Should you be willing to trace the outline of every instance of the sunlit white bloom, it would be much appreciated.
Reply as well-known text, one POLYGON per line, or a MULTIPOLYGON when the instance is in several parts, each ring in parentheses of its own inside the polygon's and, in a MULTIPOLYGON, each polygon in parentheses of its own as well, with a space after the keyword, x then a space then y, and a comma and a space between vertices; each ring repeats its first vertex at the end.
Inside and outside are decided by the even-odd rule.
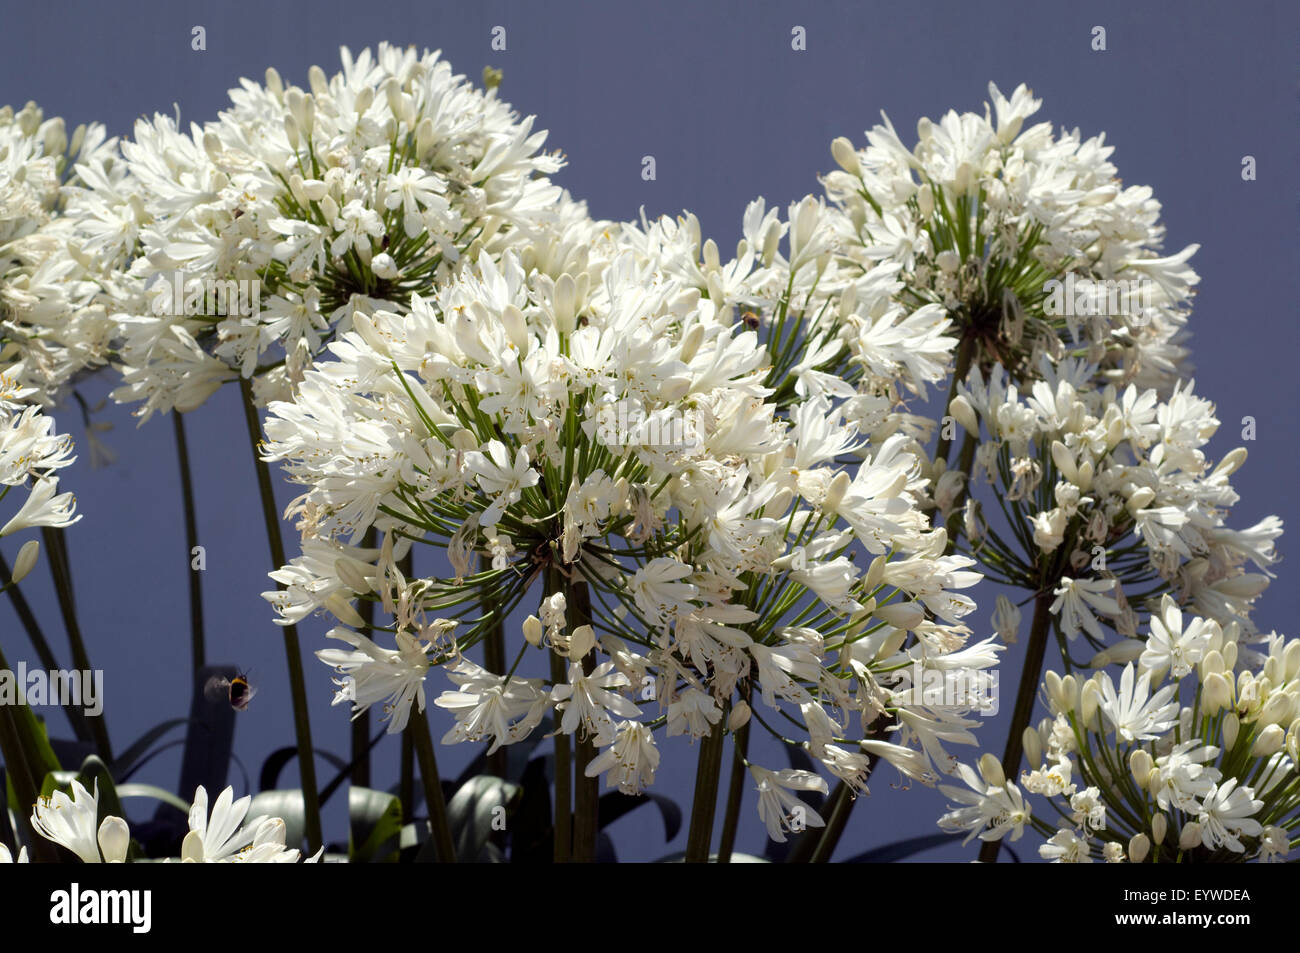
POLYGON ((1123 669, 1118 693, 1108 673, 1099 673, 1101 690, 1099 710, 1120 737, 1127 741, 1153 740, 1173 726, 1177 720, 1179 705, 1174 699, 1177 685, 1168 685, 1158 690, 1153 696, 1150 692, 1151 673, 1144 673, 1135 680, 1134 667, 1131 663, 1123 669))
POLYGON ((815 791, 825 794, 829 791, 826 782, 810 772, 794 769, 773 771, 751 764, 749 770, 755 781, 759 797, 757 806, 760 818, 766 826, 769 838, 782 843, 786 841, 785 832, 801 832, 811 827, 825 827, 825 822, 811 806, 794 795, 791 791, 815 791))

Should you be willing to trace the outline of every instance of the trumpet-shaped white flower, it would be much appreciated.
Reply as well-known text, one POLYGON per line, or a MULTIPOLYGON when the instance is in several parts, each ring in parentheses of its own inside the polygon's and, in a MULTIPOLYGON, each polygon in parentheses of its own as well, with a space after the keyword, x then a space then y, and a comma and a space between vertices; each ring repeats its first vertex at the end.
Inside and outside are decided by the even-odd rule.
POLYGON ((430 664, 428 656, 431 646, 406 632, 396 634, 397 650, 383 649, 362 635, 342 628, 332 630, 326 636, 353 645, 354 651, 328 649, 318 650, 317 657, 346 677, 334 681, 339 687, 332 704, 351 702, 354 713, 360 713, 375 704, 382 704, 389 734, 405 729, 413 702, 418 702, 418 710, 423 713, 425 706, 424 680, 430 664))
POLYGON ((55 790, 49 798, 42 798, 34 807, 31 819, 32 828, 46 838, 70 850, 86 863, 124 862, 129 844, 129 834, 122 836, 126 825, 119 817, 106 817, 102 824, 98 820, 98 790, 96 781, 91 792, 87 792, 75 778, 71 783, 73 794, 71 798, 61 791, 55 790))
POLYGON ((751 764, 749 770, 755 781, 759 797, 757 807, 760 818, 766 827, 770 839, 785 843, 785 831, 800 832, 811 827, 825 827, 825 822, 813 808, 790 792, 795 791, 817 791, 825 795, 828 791, 827 782, 811 772, 794 769, 773 771, 751 764))

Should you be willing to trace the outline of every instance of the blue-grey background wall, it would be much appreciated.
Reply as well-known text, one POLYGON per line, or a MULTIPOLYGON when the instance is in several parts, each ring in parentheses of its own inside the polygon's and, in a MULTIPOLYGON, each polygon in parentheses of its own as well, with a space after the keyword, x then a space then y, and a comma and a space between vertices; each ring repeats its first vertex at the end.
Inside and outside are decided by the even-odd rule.
MULTIPOLYGON (((1150 184, 1163 204, 1170 250, 1201 243, 1193 264, 1202 277, 1192 322, 1198 391, 1216 400, 1223 425, 1210 449, 1217 458, 1240 442, 1242 417, 1254 416, 1259 430, 1246 467, 1233 478, 1243 497, 1234 522, 1242 526, 1274 512, 1293 526, 1297 426, 1296 95, 1297 5, 1285 3, 1116 3, 817 2, 511 3, 157 2, 6 4, 0 19, 0 104, 32 100, 70 123, 102 120, 113 134, 128 134, 136 116, 178 107, 184 121, 211 119, 241 75, 260 79, 268 64, 303 87, 310 64, 335 72, 340 43, 357 50, 383 40, 441 49, 456 69, 476 79, 485 64, 504 69, 503 97, 551 131, 547 147, 564 149, 570 165, 556 178, 607 219, 693 210, 722 248, 734 248, 744 204, 760 194, 781 205, 817 190, 815 175, 830 168, 829 142, 839 134, 859 142, 884 108, 907 139, 918 116, 983 107, 989 79, 1008 92, 1023 80, 1045 101, 1039 119, 1107 137, 1125 182, 1150 184), (641 156, 657 157, 657 181, 641 180, 641 156), (794 25, 807 28, 807 51, 790 49, 794 25), (1089 47, 1094 25, 1107 28, 1106 52, 1089 47), (192 26, 205 26, 207 51, 191 50, 192 26), (507 51, 489 48, 495 25, 507 28, 507 51), (1257 158, 1258 180, 1241 180, 1244 155, 1257 158)), ((80 464, 64 476, 85 517, 68 535, 91 659, 105 670, 108 725, 119 750, 154 723, 189 710, 186 553, 172 427, 159 417, 138 430, 125 409, 109 407, 116 464, 96 471, 80 464)), ((293 737, 281 640, 265 601, 267 552, 237 393, 229 388, 187 419, 195 459, 210 658, 254 669, 263 689, 238 726, 237 753, 250 770, 293 737)), ((933 832, 943 797, 918 786, 903 790, 891 768, 873 777, 871 797, 857 806, 837 859, 906 836, 933 832)), ((331 706, 328 673, 309 660, 313 728, 319 747, 346 752, 347 718, 331 706)), ((651 813, 633 813, 611 829, 623 859, 653 859, 671 849, 651 813)), ((1286 564, 1256 614, 1261 628, 1289 631, 1300 600, 1286 564)), ((665 744, 659 789, 688 807, 695 754, 677 739, 665 744)), ((45 563, 23 586, 57 647, 67 657, 45 563)), ((36 661, 6 600, 0 604, 0 637, 10 660, 36 661)), ((139 779, 174 788, 180 755, 159 757, 139 779)), ((763 838, 751 797, 745 806, 740 849, 761 853, 763 838)), ((1010 704, 985 725, 986 747, 1000 751, 1010 704)), ((376 777, 396 780, 396 745, 379 748, 376 777)), ((443 773, 457 772, 472 751, 442 748, 443 773)), ((919 859, 971 860, 975 850, 943 847, 919 859)), ((330 805, 326 836, 345 837, 341 805, 330 805)), ((304 648, 319 648, 323 626, 316 619, 303 626, 304 648)), ((83 387, 93 399, 108 393, 107 372, 83 387)), ((780 768, 783 756, 764 745, 756 760, 780 768)), ((82 435, 71 407, 60 416, 61 428, 82 435)), ((974 617, 982 637, 992 599, 974 617)), ((1011 648, 1006 671, 1014 673, 1022 647, 1011 648)), ((56 711, 55 735, 67 731, 56 711)))

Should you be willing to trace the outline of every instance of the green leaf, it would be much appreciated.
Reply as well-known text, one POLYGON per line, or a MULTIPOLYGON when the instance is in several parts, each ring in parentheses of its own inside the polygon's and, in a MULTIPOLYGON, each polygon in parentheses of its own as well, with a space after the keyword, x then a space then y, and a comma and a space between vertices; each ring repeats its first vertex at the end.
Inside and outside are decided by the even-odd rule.
POLYGON ((107 816, 115 816, 125 819, 126 815, 118 795, 114 781, 107 765, 96 755, 86 757, 77 776, 79 783, 88 791, 98 791, 98 800, 97 821, 102 822, 107 816))
MULTIPOLYGON (((276 750, 264 760, 259 779, 259 790, 264 791, 274 790, 284 768, 299 755, 297 746, 287 746, 276 750)), ((313 753, 340 770, 346 770, 349 764, 341 758, 327 751, 316 749, 313 753)))
POLYGON ((189 723, 189 718, 173 718, 161 722, 148 730, 116 757, 109 768, 113 777, 124 777, 140 758, 144 756, 152 745, 174 728, 189 723))
POLYGON ((400 799, 386 792, 356 786, 349 788, 349 863, 395 862, 402 843, 402 807, 400 799))
POLYGON ((46 725, 36 717, 31 708, 26 705, 18 705, 11 708, 15 715, 14 726, 24 737, 24 752, 30 760, 34 751, 38 761, 34 766, 28 761, 34 776, 42 776, 52 771, 57 771, 61 769, 60 763, 49 743, 46 725))
POLYGON ((494 821, 504 818, 516 805, 521 791, 519 786, 493 776, 480 775, 472 778, 458 789, 447 806, 447 815, 459 863, 476 862, 494 828, 494 821))
POLYGON ((253 797, 246 816, 250 820, 262 815, 281 818, 286 826, 285 845, 289 848, 300 848, 305 836, 305 808, 303 795, 300 789, 262 791, 253 797))
POLYGON ((119 798, 148 797, 165 803, 187 814, 191 805, 176 795, 166 790, 152 785, 139 783, 127 783, 116 786, 116 793, 119 798))

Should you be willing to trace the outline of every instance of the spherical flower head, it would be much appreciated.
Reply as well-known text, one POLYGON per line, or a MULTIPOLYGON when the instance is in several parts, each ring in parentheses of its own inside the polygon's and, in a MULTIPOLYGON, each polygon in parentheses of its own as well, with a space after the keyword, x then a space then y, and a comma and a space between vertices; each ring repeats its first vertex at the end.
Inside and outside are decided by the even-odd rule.
POLYGON ((409 309, 412 296, 443 286, 480 253, 498 257, 508 248, 521 245, 556 217, 562 191, 546 178, 564 163, 541 150, 546 135, 499 100, 496 92, 477 89, 434 53, 383 45, 355 56, 342 49, 342 71, 332 76, 313 66, 306 90, 287 84, 271 69, 263 85, 245 79, 217 119, 185 130, 169 115, 140 120, 106 174, 93 176, 69 209, 75 233, 94 259, 100 296, 114 315, 124 382, 113 394, 120 402, 143 402, 137 414, 196 408, 234 374, 256 379, 255 394, 260 403, 289 395, 305 370, 336 336, 350 328, 357 309, 409 309))
POLYGON ((1034 379, 1042 355, 1056 361, 1072 350, 1084 349, 1104 380, 1138 380, 1149 386, 1171 387, 1186 351, 1181 344, 1191 290, 1199 279, 1187 264, 1197 245, 1170 256, 1159 251, 1165 232, 1148 188, 1121 185, 1103 136, 1085 140, 1077 132, 1054 135, 1048 122, 1021 128, 1042 105, 1023 84, 1008 98, 990 83, 995 113, 947 113, 940 121, 920 120, 916 146, 907 147, 887 118, 867 133, 867 147, 854 153, 842 139, 835 142, 838 170, 824 177, 834 230, 841 238, 840 255, 865 270, 886 261, 900 268, 898 300, 910 307, 939 305, 966 346, 966 359, 977 366, 999 364, 1021 380, 1034 379))

